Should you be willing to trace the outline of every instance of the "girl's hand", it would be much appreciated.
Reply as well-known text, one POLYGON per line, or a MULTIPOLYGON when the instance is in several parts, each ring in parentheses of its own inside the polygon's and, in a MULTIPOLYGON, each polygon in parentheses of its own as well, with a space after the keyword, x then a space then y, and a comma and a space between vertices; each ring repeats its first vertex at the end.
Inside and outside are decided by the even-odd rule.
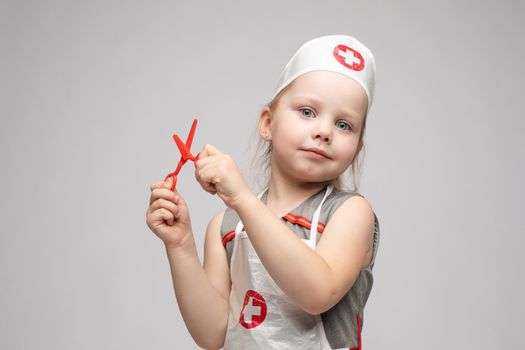
POLYGON ((171 178, 166 181, 150 184, 151 193, 150 200, 150 205, 146 213, 146 221, 148 226, 164 243, 168 247, 179 247, 186 243, 192 236, 189 212, 186 204, 184 200, 177 191, 173 192, 170 190, 172 182, 171 178))
POLYGON ((224 202, 229 207, 235 209, 237 204, 244 198, 249 195, 254 195, 245 181, 233 159, 228 155, 223 153, 213 146, 207 144, 199 154, 198 160, 195 164, 196 172, 195 170, 196 179, 204 190, 212 194, 217 194, 224 202))

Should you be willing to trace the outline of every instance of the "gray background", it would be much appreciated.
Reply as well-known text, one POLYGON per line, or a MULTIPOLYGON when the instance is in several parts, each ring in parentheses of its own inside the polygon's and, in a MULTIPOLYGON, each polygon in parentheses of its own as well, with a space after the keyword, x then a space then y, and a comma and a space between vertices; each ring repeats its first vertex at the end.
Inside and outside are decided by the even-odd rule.
MULTIPOLYGON (((186 135, 194 118, 200 118, 193 149, 197 151, 207 142, 232 155, 243 167, 250 158, 258 112, 270 97, 284 64, 302 43, 319 35, 344 33, 356 36, 372 50, 377 60, 377 89, 367 129, 361 192, 371 201, 380 221, 382 236, 375 272, 375 285, 365 311, 364 349, 523 349, 524 280, 523 237, 524 160, 523 121, 524 4, 520 1, 330 1, 322 2, 286 1, 63 1, 2 1, 0 9, 0 99, 1 222, 0 243, 0 349, 197 349, 183 323, 174 297, 168 263, 162 243, 145 225, 150 183, 159 180, 175 168, 179 156, 170 134, 186 135)), ((200 256, 208 218, 224 208, 219 199, 202 191, 194 179, 192 163, 188 163, 179 176, 179 189, 188 201, 200 256)))

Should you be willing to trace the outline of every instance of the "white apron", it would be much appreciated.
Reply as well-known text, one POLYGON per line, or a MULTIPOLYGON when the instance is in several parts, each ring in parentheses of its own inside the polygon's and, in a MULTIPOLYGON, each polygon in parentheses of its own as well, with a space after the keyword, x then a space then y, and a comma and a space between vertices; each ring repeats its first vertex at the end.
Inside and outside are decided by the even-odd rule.
MULTIPOLYGON (((323 350, 331 349, 326 337, 320 315, 310 315, 303 310, 288 297, 273 280, 264 267, 243 228, 243 224, 240 220, 237 225, 233 242, 233 249, 230 266, 232 285, 230 296, 230 310, 224 350, 265 349, 299 349, 306 350, 310 349, 323 350)), ((316 243, 317 226, 322 205, 327 197, 333 191, 333 186, 328 186, 321 202, 313 215, 309 239, 301 239, 314 250, 316 243)), ((258 195, 260 199, 264 191, 258 195)))

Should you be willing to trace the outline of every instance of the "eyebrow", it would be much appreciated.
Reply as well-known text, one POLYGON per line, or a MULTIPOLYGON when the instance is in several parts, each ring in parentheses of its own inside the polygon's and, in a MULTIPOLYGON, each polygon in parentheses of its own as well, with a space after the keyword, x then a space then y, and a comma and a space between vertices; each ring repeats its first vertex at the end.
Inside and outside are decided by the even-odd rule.
MULTIPOLYGON (((356 124, 360 124, 359 118, 357 117, 357 113, 349 109, 342 109, 338 111, 344 114, 344 115, 350 119, 356 124)), ((322 102, 318 98, 312 95, 296 95, 295 97, 294 95, 294 100, 303 99, 314 103, 319 104, 322 102)))

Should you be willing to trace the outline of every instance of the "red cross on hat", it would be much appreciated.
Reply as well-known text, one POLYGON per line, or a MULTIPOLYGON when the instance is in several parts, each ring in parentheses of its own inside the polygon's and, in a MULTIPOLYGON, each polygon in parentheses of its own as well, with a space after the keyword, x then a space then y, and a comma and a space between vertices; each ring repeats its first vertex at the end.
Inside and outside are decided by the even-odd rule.
POLYGON ((352 70, 356 71, 360 71, 364 69, 365 63, 362 55, 358 51, 344 45, 340 44, 333 49, 333 54, 337 61, 346 67, 352 70))

